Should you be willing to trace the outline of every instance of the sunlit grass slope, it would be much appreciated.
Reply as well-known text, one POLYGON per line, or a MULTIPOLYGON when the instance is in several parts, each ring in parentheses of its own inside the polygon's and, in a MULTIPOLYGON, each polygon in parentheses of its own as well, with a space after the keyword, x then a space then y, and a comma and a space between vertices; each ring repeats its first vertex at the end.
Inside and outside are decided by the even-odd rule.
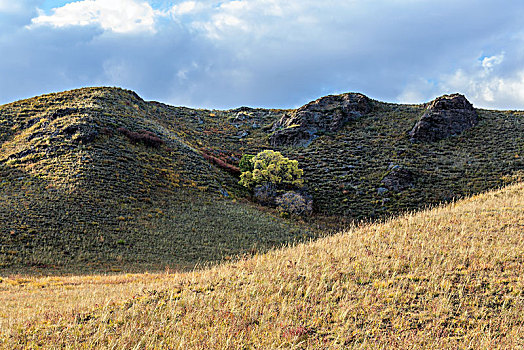
MULTIPOLYGON (((160 277, 163 282, 123 300, 118 288, 96 302, 100 305, 89 311, 73 312, 64 305, 76 305, 70 292, 64 287, 63 304, 56 313, 6 328, 2 345, 6 348, 42 347, 107 348, 120 349, 143 348, 215 349, 338 348, 397 348, 520 349, 524 347, 524 183, 480 195, 450 205, 400 217, 383 223, 359 227, 318 241, 272 252, 205 270, 160 277)), ((14 279, 4 281, 4 292, 15 297, 27 287, 15 287, 14 279)), ((102 287, 95 284, 85 295, 94 293, 102 287)), ((45 301, 46 296, 42 294, 33 302, 45 301)), ((19 312, 18 319, 24 321, 24 314, 19 312)), ((38 281, 34 280, 26 285, 35 285, 38 281)), ((7 318, 10 310, 2 310, 7 318)))

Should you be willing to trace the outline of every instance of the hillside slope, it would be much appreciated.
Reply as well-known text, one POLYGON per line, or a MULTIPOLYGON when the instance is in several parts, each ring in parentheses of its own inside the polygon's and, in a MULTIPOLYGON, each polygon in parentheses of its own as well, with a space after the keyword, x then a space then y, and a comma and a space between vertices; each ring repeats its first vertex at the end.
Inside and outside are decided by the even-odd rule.
MULTIPOLYGON (((524 175, 524 111, 500 111, 476 109, 478 124, 461 134, 433 142, 413 142, 410 132, 430 104, 420 105, 404 105, 385 103, 368 99, 369 107, 357 118, 350 119, 338 127, 319 131, 305 146, 281 145, 271 144, 271 139, 283 115, 295 113, 297 110, 268 110, 243 107, 226 111, 205 111, 183 110, 167 106, 159 112, 167 127, 175 127, 183 132, 179 135, 186 143, 225 154, 255 153, 268 148, 281 151, 287 157, 298 160, 303 169, 307 189, 314 198, 316 216, 312 222, 340 223, 386 217, 413 209, 421 208, 479 193, 516 181, 524 175), (404 187, 388 189, 383 181, 397 169, 403 169, 411 175, 404 187)), ((329 119, 340 111, 341 106, 336 104, 318 107, 320 118, 329 119)), ((302 109, 316 102, 349 95, 364 96, 358 93, 324 97, 298 109, 302 109)))
POLYGON ((521 178, 524 167, 524 112, 476 110, 477 124, 458 135, 431 142, 414 142, 409 133, 430 105, 401 105, 378 102, 359 94, 345 94, 321 98, 295 110, 259 109, 245 107, 224 111, 192 109, 144 101, 133 92, 115 88, 86 88, 37 97, 0 106, 0 244, 0 268, 12 271, 36 268, 80 269, 119 268, 133 266, 137 268, 191 266, 197 262, 216 261, 224 257, 267 248, 295 240, 317 236, 312 228, 326 227, 339 228, 355 221, 382 218, 496 188, 521 178), (285 156, 298 160, 304 171, 306 190, 313 198, 314 214, 310 217, 288 222, 279 217, 271 209, 254 206, 248 192, 239 185, 234 169, 242 155, 270 148, 280 150, 285 156), (229 165, 227 169, 217 167, 210 159, 217 159, 229 165))
MULTIPOLYGON (((76 348, 138 348, 237 349, 246 348, 269 349, 281 348, 336 349, 369 348, 407 349, 417 348, 450 349, 521 349, 524 345, 524 198, 524 184, 519 184, 426 211, 407 215, 379 224, 367 225, 314 242, 276 251, 201 271, 174 275, 166 279, 164 287, 146 290, 123 302, 111 303, 100 301, 101 305, 88 312, 65 311, 44 315, 5 332, 1 345, 5 348, 21 348, 32 347, 53 348, 64 346, 76 348)), ((29 284, 20 286, 7 280, 7 289, 34 288, 29 284)), ((143 279, 159 287, 152 276, 145 275, 143 279)), ((127 278, 132 284, 140 277, 127 278)), ((64 304, 68 303, 65 291, 64 304)))
POLYGON ((199 150, 179 140, 176 128, 166 129, 151 111, 149 105, 132 92, 109 88, 88 88, 24 100, 0 107, 0 221, 0 268, 12 270, 33 268, 57 268, 63 270, 110 268, 155 268, 191 266, 198 261, 216 261, 228 255, 235 255, 254 248, 262 249, 309 236, 307 231, 257 210, 248 204, 235 202, 231 196, 235 193, 246 196, 236 178, 206 161, 199 150))

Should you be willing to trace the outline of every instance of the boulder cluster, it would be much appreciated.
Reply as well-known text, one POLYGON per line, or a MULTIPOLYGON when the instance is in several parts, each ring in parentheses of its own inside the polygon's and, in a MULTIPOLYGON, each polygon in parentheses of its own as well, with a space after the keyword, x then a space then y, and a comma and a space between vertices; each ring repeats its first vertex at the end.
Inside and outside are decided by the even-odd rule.
POLYGON ((303 189, 298 190, 298 189, 286 191, 279 191, 273 184, 265 184, 255 187, 253 192, 255 200, 260 204, 265 206, 274 207, 283 215, 308 216, 313 212, 313 198, 303 189))
POLYGON ((397 165, 390 165, 389 172, 385 175, 381 181, 382 186, 388 190, 395 192, 399 192, 403 191, 408 188, 413 186, 413 183, 415 179, 415 176, 413 172, 407 168, 397 165))
POLYGON ((320 133, 336 131, 343 127, 345 123, 359 118, 371 110, 371 104, 369 98, 362 94, 356 93, 349 93, 340 95, 331 95, 318 99, 307 104, 290 113, 286 113, 282 117, 273 127, 273 133, 270 137, 270 144, 273 146, 299 146, 306 145, 320 133))
POLYGON ((409 133, 410 136, 413 141, 432 142, 460 134, 466 130, 475 126, 478 122, 478 117, 471 103, 461 94, 453 94, 439 97, 430 103, 421 118, 409 133))

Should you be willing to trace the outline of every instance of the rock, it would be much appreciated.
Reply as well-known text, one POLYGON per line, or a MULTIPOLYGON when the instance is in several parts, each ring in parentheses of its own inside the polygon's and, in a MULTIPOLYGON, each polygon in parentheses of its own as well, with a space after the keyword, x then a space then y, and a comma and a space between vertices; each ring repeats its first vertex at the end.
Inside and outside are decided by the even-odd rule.
POLYGON ((277 125, 284 127, 289 127, 293 125, 299 125, 304 127, 315 128, 320 131, 335 131, 341 128, 347 121, 358 118, 365 113, 369 112, 370 108, 369 99, 365 96, 361 94, 350 93, 341 95, 330 95, 309 103, 301 107, 294 113, 290 115, 284 115, 277 125))
POLYGON ((68 115, 80 113, 80 110, 77 108, 63 108, 55 110, 50 116, 50 119, 53 120, 57 118, 63 117, 68 115))
POLYGON ((254 194, 254 199, 259 203, 263 205, 270 206, 274 206, 275 204, 275 200, 277 196, 277 192, 275 187, 273 185, 269 184, 263 184, 265 185, 260 185, 255 187, 253 192, 254 194))
POLYGON ((27 149, 13 154, 9 155, 8 159, 20 159, 36 152, 31 148, 32 149, 27 149))
POLYGON ((382 195, 383 195, 389 191, 388 189, 383 187, 379 187, 377 190, 377 194, 382 195))
POLYGON ((245 137, 249 135, 250 134, 246 131, 240 131, 240 133, 239 131, 235 137, 240 139, 245 137))
POLYGON ((72 140, 73 142, 82 143, 88 143, 94 141, 98 134, 97 130, 93 129, 85 129, 80 132, 74 135, 73 134, 72 140))
POLYGON ((395 165, 390 167, 390 171, 381 181, 381 183, 385 189, 396 192, 400 192, 408 188, 413 186, 414 174, 408 169, 395 165))
POLYGON ((240 107, 239 107, 230 111, 234 112, 248 112, 252 111, 252 108, 246 106, 242 106, 240 107))
POLYGON ((80 123, 76 124, 72 124, 63 129, 61 133, 65 135, 70 136, 72 141, 76 143, 88 143, 94 141, 97 136, 98 136, 98 132, 95 126, 91 124, 85 123, 80 123))
POLYGON ((301 216, 308 215, 312 214, 313 208, 313 202, 310 196, 304 195, 294 191, 289 191, 276 198, 275 202, 277 205, 277 207, 281 214, 289 214, 301 216))
POLYGON ((270 144, 273 146, 280 146, 284 145, 291 146, 306 146, 314 137, 314 133, 311 131, 304 128, 296 127, 291 127, 285 129, 279 130, 272 134, 270 138, 270 144))
POLYGON ((75 134, 78 130, 79 129, 79 125, 75 124, 71 125, 69 125, 62 130, 62 133, 67 135, 71 135, 75 134))
POLYGON ((478 123, 477 115, 471 103, 461 94, 453 94, 439 97, 430 103, 426 110, 419 121, 415 125, 409 134, 413 141, 431 142, 440 140, 451 136, 460 134, 464 131, 473 127, 478 123))
POLYGON ((270 142, 272 146, 306 145, 310 141, 319 133, 336 131, 343 127, 348 121, 355 120, 372 110, 369 98, 361 94, 355 93, 349 93, 347 94, 326 96, 309 103, 290 113, 284 114, 278 122, 274 125, 273 129, 274 133, 270 137, 270 142))

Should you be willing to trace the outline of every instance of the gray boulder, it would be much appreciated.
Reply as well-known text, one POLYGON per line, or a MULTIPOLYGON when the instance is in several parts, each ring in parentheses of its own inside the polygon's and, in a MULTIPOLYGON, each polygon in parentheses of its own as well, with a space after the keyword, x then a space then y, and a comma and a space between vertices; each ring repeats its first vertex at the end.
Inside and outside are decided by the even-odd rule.
POLYGON ((413 186, 414 179, 415 177, 412 171, 403 167, 396 165, 391 167, 390 171, 383 178, 381 182, 382 186, 386 189, 395 192, 400 192, 408 188, 413 186))
POLYGON ((263 205, 270 206, 274 206, 275 204, 275 200, 278 195, 277 191, 274 185, 270 184, 261 184, 263 185, 256 186, 253 191, 254 197, 255 200, 259 203, 263 205))
POLYGON ((309 103, 290 113, 284 114, 280 120, 274 125, 273 129, 274 133, 270 137, 270 144, 273 146, 287 146, 306 145, 319 133, 336 131, 343 127, 348 121, 355 120, 367 113, 371 110, 371 104, 369 98, 364 95, 356 93, 346 93, 348 94, 326 96, 309 103))
POLYGON ((466 130, 475 126, 478 122, 478 117, 471 103, 461 94, 453 94, 439 97, 430 103, 426 110, 419 121, 415 125, 409 134, 413 141, 432 142, 437 141, 452 136, 460 134, 466 130))
POLYGON ((94 122, 88 123, 90 122, 80 122, 71 124, 66 127, 62 130, 61 129, 61 134, 63 134, 70 137, 73 142, 78 143, 88 143, 94 141, 98 135, 98 131, 96 125, 94 122))
POLYGON ((282 214, 289 214, 293 215, 302 216, 310 215, 313 210, 313 201, 311 197, 294 191, 289 191, 276 198, 275 202, 277 206, 278 211, 282 214))
POLYGON ((270 137, 270 144, 273 146, 280 146, 284 145, 291 146, 304 146, 308 144, 315 136, 313 131, 299 126, 291 127, 279 130, 273 133, 270 137))

